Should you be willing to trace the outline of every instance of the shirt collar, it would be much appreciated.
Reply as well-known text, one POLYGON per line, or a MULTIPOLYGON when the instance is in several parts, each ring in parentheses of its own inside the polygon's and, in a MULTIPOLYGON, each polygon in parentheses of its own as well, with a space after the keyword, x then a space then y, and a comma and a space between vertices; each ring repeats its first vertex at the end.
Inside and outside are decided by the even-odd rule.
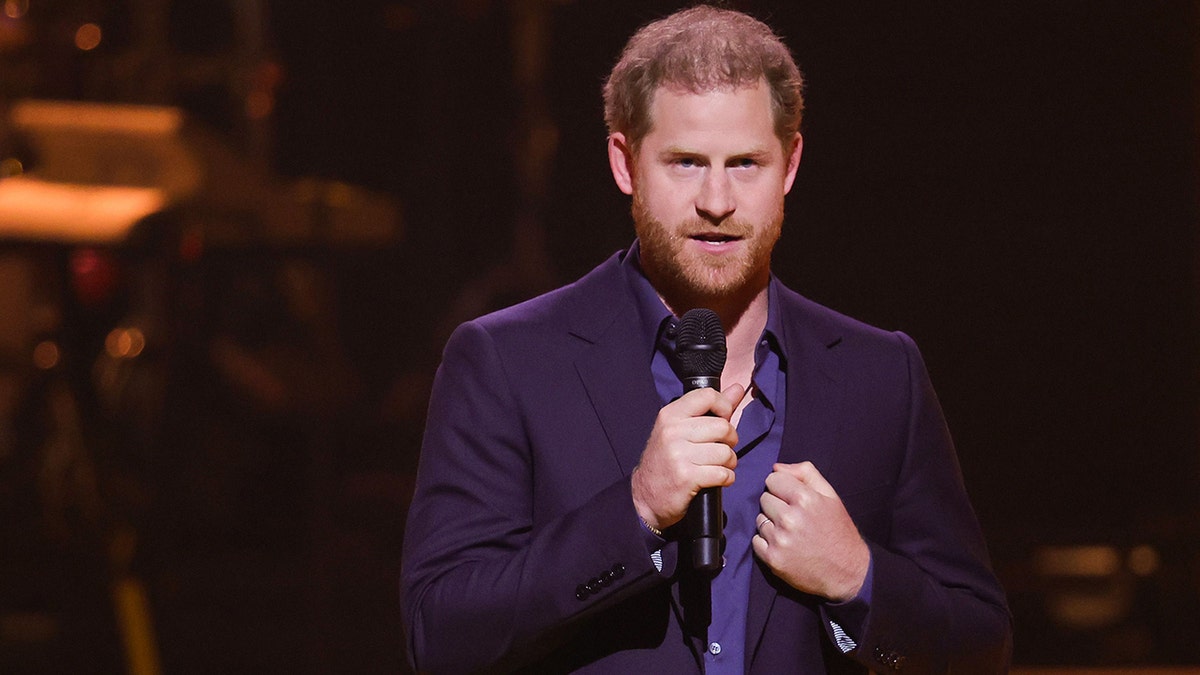
MULTIPOLYGON (((780 360, 780 369, 786 369, 786 356, 783 349, 784 339, 784 324, 782 318, 783 314, 780 308, 780 299, 782 295, 782 283, 772 274, 769 279, 768 294, 768 314, 767 321, 762 338, 760 338, 760 346, 763 340, 767 341, 769 349, 777 355, 780 360)), ((762 358, 756 358, 756 363, 762 363, 762 358)))
POLYGON ((657 293, 645 275, 640 264, 640 248, 639 241, 635 239, 623 261, 622 266, 633 293, 637 310, 639 314, 639 324, 643 341, 652 344, 657 348, 658 342, 675 318, 662 302, 657 293))

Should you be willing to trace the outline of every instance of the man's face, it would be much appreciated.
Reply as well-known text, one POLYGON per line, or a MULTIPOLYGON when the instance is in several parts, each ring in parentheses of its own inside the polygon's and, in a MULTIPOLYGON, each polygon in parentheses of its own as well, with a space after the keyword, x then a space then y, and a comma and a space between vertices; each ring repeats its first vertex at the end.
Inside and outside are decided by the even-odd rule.
POLYGON ((801 153, 798 133, 786 153, 774 131, 769 89, 761 80, 756 86, 694 94, 660 87, 651 103, 652 128, 632 154, 619 133, 610 138, 610 158, 619 187, 633 196, 633 214, 644 270, 662 294, 682 293, 697 301, 760 291, 768 281, 771 251, 780 234, 783 217, 783 201, 792 184, 801 153), (627 176, 620 171, 620 161, 628 168, 627 176))

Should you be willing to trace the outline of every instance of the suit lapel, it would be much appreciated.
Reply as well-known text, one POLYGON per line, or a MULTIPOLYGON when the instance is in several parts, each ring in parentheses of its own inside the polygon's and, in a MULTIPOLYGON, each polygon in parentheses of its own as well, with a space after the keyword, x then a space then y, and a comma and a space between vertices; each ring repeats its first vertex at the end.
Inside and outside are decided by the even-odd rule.
POLYGON ((576 307, 571 320, 570 333, 583 342, 575 358, 575 366, 591 404, 601 424, 623 474, 629 476, 639 460, 661 404, 658 398, 650 368, 653 345, 642 338, 643 330, 639 323, 639 314, 619 262, 614 257, 598 275, 588 280, 580 295, 586 303, 576 307))
POLYGON ((629 345, 609 340, 584 350, 576 361, 576 367, 588 396, 624 475, 630 475, 639 460, 651 430, 660 405, 649 372, 649 358, 642 364, 636 349, 631 350, 629 345))
MULTIPOLYGON (((783 344, 788 360, 785 424, 779 458, 780 463, 813 462, 823 474, 828 474, 835 457, 834 452, 842 391, 836 360, 840 337, 837 333, 828 331, 815 314, 802 306, 806 301, 779 285, 782 295, 779 306, 785 314, 783 344)), ((752 661, 778 593, 774 584, 783 584, 758 563, 752 576, 747 621, 747 667, 752 661)))

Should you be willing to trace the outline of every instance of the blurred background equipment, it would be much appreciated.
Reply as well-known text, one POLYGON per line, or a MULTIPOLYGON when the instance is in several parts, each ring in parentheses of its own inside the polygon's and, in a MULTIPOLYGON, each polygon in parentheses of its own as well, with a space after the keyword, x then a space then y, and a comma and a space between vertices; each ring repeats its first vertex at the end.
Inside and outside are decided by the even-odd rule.
POLYGON ((324 571, 342 558, 333 511, 389 490, 403 500, 404 481, 370 481, 334 462, 337 420, 346 420, 360 392, 339 336, 340 270, 381 264, 399 245, 402 224, 396 199, 343 181, 309 177, 281 180, 269 170, 269 121, 280 70, 264 54, 261 3, 215 3, 198 14, 191 3, 9 2, 0 18, 0 226, 0 338, 0 524, 6 545, 0 555, 0 672, 200 672, 291 664, 291 671, 322 663, 323 641, 310 639, 341 623, 328 609, 335 595, 324 571), (234 604, 215 612, 207 600, 222 594, 234 604), (300 635, 309 649, 283 642, 278 635, 300 635), (356 491, 341 490, 343 476, 356 491))

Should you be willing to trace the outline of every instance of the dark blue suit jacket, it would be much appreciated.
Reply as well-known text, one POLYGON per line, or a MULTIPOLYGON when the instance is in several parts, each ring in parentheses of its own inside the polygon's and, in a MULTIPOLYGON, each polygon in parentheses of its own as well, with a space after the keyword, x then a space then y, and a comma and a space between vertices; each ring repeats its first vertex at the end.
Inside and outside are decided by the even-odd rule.
MULTIPOLYGON (((703 645, 681 628, 675 543, 668 544, 662 573, 651 564, 628 482, 661 406, 650 372, 652 345, 639 338, 638 312, 618 254, 573 285, 460 326, 450 338, 433 388, 415 495, 405 535, 401 594, 410 656, 420 671, 647 672, 699 672, 703 645)), ((781 462, 812 461, 838 492, 872 551, 874 571, 872 599, 854 650, 845 656, 832 644, 827 609, 821 599, 793 590, 760 565, 752 582, 747 631, 747 673, 903 671, 981 673, 1006 670, 1011 646, 1011 625, 1002 590, 990 570, 983 538, 966 494, 952 443, 918 350, 904 334, 880 331, 826 309, 776 284, 780 290, 788 389, 781 462)))

